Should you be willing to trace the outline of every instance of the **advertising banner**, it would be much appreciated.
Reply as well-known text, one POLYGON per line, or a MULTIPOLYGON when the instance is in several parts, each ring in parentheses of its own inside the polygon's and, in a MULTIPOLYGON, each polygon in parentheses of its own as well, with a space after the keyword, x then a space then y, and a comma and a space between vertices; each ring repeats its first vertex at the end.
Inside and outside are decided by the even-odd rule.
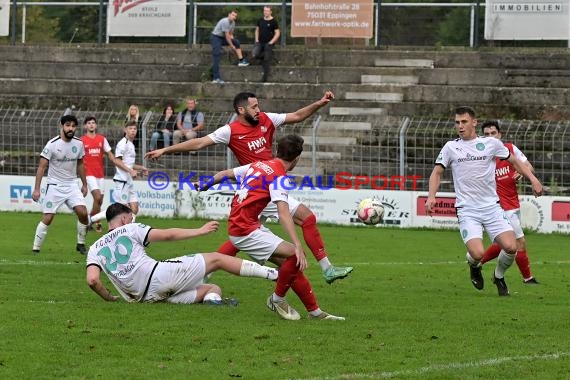
POLYGON ((107 34, 110 36, 148 36, 152 37, 167 36, 184 36, 186 33, 186 0, 112 0, 108 2, 107 21, 107 34))
POLYGON ((293 0, 292 4, 291 37, 328 37, 361 38, 371 38, 373 34, 373 0, 325 0, 321 1, 317 0, 293 0))
POLYGON ((544 0, 486 0, 485 27, 485 39, 490 40, 569 40, 569 0, 552 1, 544 0))
MULTIPOLYGON (((290 190, 290 195, 310 208, 320 222, 343 225, 364 226, 358 219, 356 213, 357 207, 361 200, 368 198, 374 198, 381 202, 385 210, 383 221, 376 227, 398 227, 402 228, 417 227, 442 228, 458 229, 455 205, 455 193, 438 193, 434 215, 427 215, 425 211, 426 192, 386 190, 344 190, 332 188, 328 189, 290 190)), ((229 215, 234 193, 231 189, 221 189, 198 192, 173 182, 159 190, 150 186, 146 180, 134 181, 135 190, 137 194, 141 216, 223 219, 229 215)), ((521 221, 525 229, 545 233, 556 232, 570 234, 570 197, 545 196, 537 198, 533 196, 520 196, 521 221)), ((35 178, 30 176, 9 176, 1 175, 0 180, 0 211, 12 211, 41 212, 41 199, 37 203, 32 200, 32 195, 35 178)), ((109 205, 114 196, 114 182, 108 178, 105 182, 105 194, 103 209, 109 205)), ((63 204, 57 213, 68 213, 72 211, 63 204)), ((92 204, 92 198, 89 193, 85 200, 89 209, 92 204)), ((45 193, 45 185, 41 186, 41 195, 45 193)))
POLYGON ((7 36, 9 35, 10 13, 10 1, 8 0, 0 0, 0 36, 7 36))

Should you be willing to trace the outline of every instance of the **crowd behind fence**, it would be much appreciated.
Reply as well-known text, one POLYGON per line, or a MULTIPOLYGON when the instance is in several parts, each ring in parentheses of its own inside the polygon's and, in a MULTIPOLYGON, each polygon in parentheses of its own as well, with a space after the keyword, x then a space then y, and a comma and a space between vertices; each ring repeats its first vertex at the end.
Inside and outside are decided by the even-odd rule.
MULTIPOLYGON (((416 190, 427 191, 429 177, 436 157, 445 142, 456 137, 453 120, 416 117, 394 117, 382 119, 372 119, 367 116, 331 116, 323 113, 298 124, 285 126, 278 131, 276 138, 288 133, 297 133, 306 139, 305 152, 294 174, 310 176, 313 180, 316 174, 323 185, 339 185, 339 177, 342 173, 343 182, 354 180, 358 176, 377 177, 373 183, 363 184, 362 188, 391 188, 390 178, 397 176, 406 178, 406 190, 410 189, 413 176, 416 190), (370 124, 370 128, 355 129, 351 126, 370 124), (334 129, 326 126, 338 125, 334 129)), ((505 140, 515 143, 528 157, 550 195, 570 195, 570 171, 568 165, 570 158, 570 122, 558 122, 518 120, 505 120, 501 122, 505 140)), ((64 111, 34 109, 0 108, 0 174, 34 176, 36 171, 40 152, 48 140, 59 134, 59 120, 64 111)), ((211 175, 218 171, 238 165, 233 156, 224 145, 215 145, 193 154, 184 153, 164 156, 159 160, 144 163, 153 171, 163 171, 176 181, 179 174, 211 175)), ((83 118, 92 115, 98 119, 98 131, 106 136, 113 148, 122 137, 125 112, 74 110, 80 122, 77 135, 83 134, 83 118)), ((139 164, 149 146, 150 137, 160 116, 160 112, 147 111, 141 129, 142 137, 138 160, 139 164)), ((206 121, 203 136, 228 123, 235 114, 229 112, 205 113, 206 121)), ((454 191, 448 169, 442 182, 441 191, 454 191)), ((520 190, 523 194, 532 193, 528 181, 521 181, 520 190)), ((107 177, 112 177, 115 169, 107 163, 106 171, 107 177)))

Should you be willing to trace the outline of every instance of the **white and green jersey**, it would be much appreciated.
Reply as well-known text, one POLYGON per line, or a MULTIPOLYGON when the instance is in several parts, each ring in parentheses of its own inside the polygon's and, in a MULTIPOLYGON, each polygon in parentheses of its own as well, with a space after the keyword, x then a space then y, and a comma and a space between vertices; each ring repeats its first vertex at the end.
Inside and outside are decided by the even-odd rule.
MULTIPOLYGON (((124 164, 128 167, 132 169, 135 164, 136 158, 136 153, 135 148, 133 142, 129 140, 124 136, 117 144, 115 151, 115 158, 121 158, 124 164)), ((132 179, 131 175, 127 172, 123 170, 116 166, 116 173, 113 179, 116 180, 131 183, 132 179)))
POLYGON ((499 199, 496 192, 495 170, 496 164, 495 158, 507 159, 510 153, 500 140, 490 137, 476 137, 475 139, 469 140, 458 139, 447 142, 440 152, 435 163, 441 165, 445 168, 451 167, 456 197, 456 207, 462 207, 480 209, 498 203, 499 199))
POLYGON ((83 143, 80 139, 74 137, 70 141, 66 142, 59 136, 50 140, 45 146, 40 155, 49 161, 47 180, 48 184, 68 185, 76 183, 77 177, 77 161, 83 158, 85 154, 83 143))
POLYGON ((153 271, 158 262, 146 254, 145 247, 150 243, 146 240, 152 227, 139 223, 131 223, 110 231, 99 239, 90 247, 87 257, 87 266, 95 265, 105 272, 120 294, 129 302, 139 302, 143 296, 148 285, 153 271))

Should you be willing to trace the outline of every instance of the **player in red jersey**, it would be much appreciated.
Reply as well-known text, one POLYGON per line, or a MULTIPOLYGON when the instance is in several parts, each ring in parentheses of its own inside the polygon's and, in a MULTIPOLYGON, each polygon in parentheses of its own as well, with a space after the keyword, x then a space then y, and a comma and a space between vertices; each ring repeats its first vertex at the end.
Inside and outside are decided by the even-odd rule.
MULTIPOLYGON (((197 151, 213 144, 224 143, 232 150, 241 166, 262 160, 269 160, 273 158, 272 146, 275 128, 285 124, 291 124, 303 121, 334 99, 334 94, 330 91, 326 91, 321 99, 294 112, 285 114, 267 113, 261 111, 256 96, 252 93, 244 92, 236 95, 233 102, 234 109, 237 114, 237 119, 233 122, 218 129, 205 137, 190 140, 165 148, 149 152, 144 157, 156 159, 165 154, 170 154, 178 152, 197 151)), ((301 227, 304 239, 322 269, 325 280, 329 284, 348 275, 354 269, 351 267, 336 267, 330 262, 319 230, 316 224, 316 218, 313 212, 306 206, 294 198, 289 197, 289 207, 295 223, 301 227)), ((228 240, 219 248, 219 252, 231 255, 236 255, 237 251, 228 240)), ((276 208, 272 205, 262 213, 262 217, 276 216, 276 208)))
MULTIPOLYGON (((115 165, 115 158, 112 152, 112 149, 105 136, 97 133, 97 122, 96 118, 92 116, 87 116, 84 121, 84 126, 86 133, 81 137, 85 150, 85 155, 83 159, 85 165, 88 188, 92 195, 93 199, 93 205, 89 215, 92 216, 100 212, 103 201, 105 191, 104 176, 105 178, 104 167, 104 155, 106 154, 110 161, 115 165)), ((102 232, 102 225, 97 221, 92 227, 98 232, 102 232)))
POLYGON ((289 305, 285 298, 288 289, 292 288, 306 307, 310 318, 325 320, 344 320, 345 318, 332 315, 320 309, 310 283, 303 272, 307 265, 306 257, 299 239, 288 203, 288 189, 292 188, 286 172, 293 169, 299 160, 304 141, 299 135, 287 135, 278 140, 276 158, 252 163, 217 173, 212 181, 199 190, 203 190, 212 185, 228 179, 237 180, 238 188, 232 202, 228 223, 228 231, 233 245, 250 256, 256 262, 263 263, 269 260, 280 267, 274 293, 267 299, 267 306, 286 320, 300 320, 300 314, 289 305), (259 218, 261 213, 270 202, 276 204, 280 223, 291 239, 292 243, 283 240, 261 224, 259 218))
MULTIPOLYGON (((524 284, 538 284, 538 281, 532 275, 526 247, 526 242, 522 228, 520 218, 520 206, 517 188, 517 180, 522 177, 509 162, 497 159, 495 174, 497 194, 498 194, 501 206, 505 212, 515 232, 517 247, 517 252, 515 260, 523 278, 524 284)), ((482 131, 485 136, 503 139, 498 121, 488 121, 482 124, 482 131)), ((526 166, 533 170, 532 166, 525 155, 512 143, 504 143, 511 155, 513 155, 526 166)), ((485 252, 481 262, 483 264, 499 256, 501 248, 494 242, 485 252)))

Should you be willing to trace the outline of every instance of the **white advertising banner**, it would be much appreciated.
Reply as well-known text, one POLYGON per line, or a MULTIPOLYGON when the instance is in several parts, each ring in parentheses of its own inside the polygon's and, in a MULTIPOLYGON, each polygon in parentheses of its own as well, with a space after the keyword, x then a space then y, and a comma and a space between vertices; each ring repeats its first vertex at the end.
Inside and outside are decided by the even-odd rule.
POLYGON ((10 1, 8 0, 0 0, 0 36, 8 36, 9 34, 10 12, 10 1))
POLYGON ((569 0, 516 0, 512 1, 506 0, 486 0, 485 27, 485 39, 490 40, 569 40, 569 0))
MULTIPOLYGON (((335 224, 365 226, 357 219, 356 209, 359 202, 366 198, 377 198, 383 205, 385 210, 384 219, 377 227, 401 227, 458 228, 455 206, 455 193, 439 193, 436 202, 435 212, 431 216, 426 214, 424 205, 427 198, 427 192, 363 190, 342 190, 338 189, 316 190, 306 190, 291 190, 290 195, 311 208, 319 221, 335 224)), ((177 183, 172 183, 160 190, 151 187, 147 181, 142 180, 135 183, 140 209, 139 215, 144 216, 169 217, 199 217, 213 219, 223 219, 228 217, 234 192, 230 189, 211 190, 199 193, 184 186, 179 191, 177 183)), ((531 196, 520 196, 523 228, 543 233, 556 232, 570 234, 570 197, 557 197, 545 196, 538 198, 531 196)), ((35 177, 9 176, 1 175, 0 180, 0 211, 16 211, 41 212, 40 204, 31 200, 35 177)), ((103 208, 107 207, 113 194, 113 180, 105 180, 106 193, 103 208)), ((57 212, 68 213, 72 211, 64 205, 57 212)), ((90 194, 85 198, 89 209, 92 204, 92 198, 90 194)), ((42 194, 46 189, 42 186, 42 194)))
POLYGON ((184 36, 186 33, 186 0, 113 0, 108 2, 107 21, 107 32, 108 36, 149 36, 153 37, 164 36, 184 36))

